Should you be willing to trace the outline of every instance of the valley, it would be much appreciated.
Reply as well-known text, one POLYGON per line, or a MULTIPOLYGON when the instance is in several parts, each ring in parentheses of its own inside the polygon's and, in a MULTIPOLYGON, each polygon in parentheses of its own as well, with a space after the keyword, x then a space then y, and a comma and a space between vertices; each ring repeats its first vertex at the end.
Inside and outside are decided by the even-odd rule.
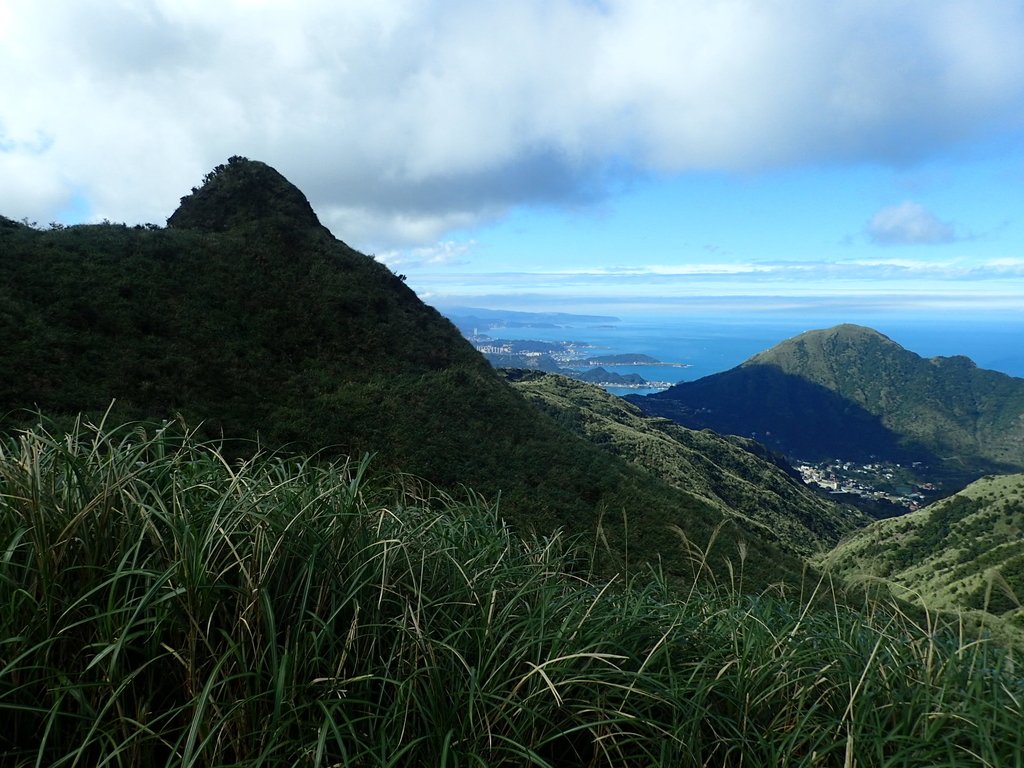
MULTIPOLYGON (((687 404, 680 409, 665 399, 641 397, 631 401, 649 413, 662 415, 692 427, 708 427, 754 438, 787 455, 804 482, 847 503, 855 504, 875 518, 893 517, 911 511, 958 490, 991 466, 967 467, 962 460, 942 461, 923 446, 897 440, 867 413, 833 429, 842 438, 838 443, 823 435, 816 443, 805 438, 820 428, 814 424, 836 406, 824 403, 818 394, 803 411, 794 411, 790 416, 796 421, 787 427, 783 421, 767 422, 765 408, 780 417, 779 409, 771 410, 771 405, 755 406, 761 412, 748 419, 716 420, 713 402, 687 404), (850 437, 859 442, 849 459, 836 459, 844 453, 839 449, 851 446, 850 437), (800 434, 800 441, 789 441, 782 436, 788 432, 800 434), (868 426, 865 431, 856 419, 868 426), (803 450, 792 450, 794 443, 803 450)), ((584 340, 558 339, 559 333, 586 336, 587 329, 599 324, 602 329, 611 328, 618 318, 592 318, 563 314, 559 316, 561 324, 552 323, 549 315, 522 312, 510 313, 506 319, 496 312, 486 321, 469 313, 485 311, 465 308, 449 313, 466 337, 495 367, 560 373, 601 387, 614 394, 654 394, 671 388, 670 382, 645 380, 637 373, 620 374, 614 368, 651 371, 656 366, 687 368, 691 363, 664 363, 644 353, 614 352, 584 340), (488 330, 513 327, 520 329, 543 329, 546 339, 494 339, 480 332, 479 324, 485 322, 488 330), (581 364, 598 367, 583 370, 581 364)), ((718 402, 718 409, 742 410, 754 403, 753 399, 748 402, 718 402)), ((702 381, 680 382, 675 391, 702 387, 702 381)), ((751 391, 754 398, 772 396, 768 390, 751 391)), ((842 406, 847 415, 855 415, 859 406, 842 406)), ((809 383, 799 384, 811 393, 809 383)), ((640 342, 650 347, 650 338, 640 342)))

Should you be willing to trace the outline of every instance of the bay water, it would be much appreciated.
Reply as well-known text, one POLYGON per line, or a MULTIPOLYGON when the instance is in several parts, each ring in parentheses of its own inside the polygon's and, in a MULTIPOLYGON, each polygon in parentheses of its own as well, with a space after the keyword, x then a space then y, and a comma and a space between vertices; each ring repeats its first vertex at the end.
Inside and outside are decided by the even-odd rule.
MULTIPOLYGON (((621 374, 636 373, 647 380, 673 383, 693 380, 734 367, 753 355, 800 333, 837 324, 843 320, 831 316, 740 314, 728 316, 717 314, 708 316, 639 314, 621 316, 615 323, 570 323, 556 327, 499 328, 487 332, 495 338, 586 342, 589 355, 638 353, 649 355, 664 363, 679 363, 687 367, 643 365, 618 365, 607 369, 621 374)), ((965 355, 981 367, 1024 379, 1024 315, 1015 314, 1005 318, 899 314, 870 317, 870 322, 860 322, 884 334, 908 350, 924 357, 965 355)), ((617 394, 646 394, 657 389, 610 389, 617 394)))

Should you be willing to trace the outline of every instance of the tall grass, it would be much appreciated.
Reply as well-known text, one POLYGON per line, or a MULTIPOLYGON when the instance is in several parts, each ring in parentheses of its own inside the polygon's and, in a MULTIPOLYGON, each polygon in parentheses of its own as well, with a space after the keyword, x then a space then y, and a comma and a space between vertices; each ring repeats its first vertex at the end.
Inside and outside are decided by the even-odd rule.
POLYGON ((671 588, 653 569, 610 584, 588 578, 586 547, 574 548, 559 534, 524 539, 503 525, 496 507, 469 493, 456 500, 406 478, 372 478, 366 460, 327 464, 270 455, 232 464, 214 447, 149 425, 108 429, 80 425, 64 436, 36 429, 0 443, 0 751, 4 765, 367 766, 443 765, 1018 766, 1024 764, 1024 685, 1009 653, 995 645, 915 620, 878 602, 861 611, 740 592, 703 581, 684 589, 671 588))

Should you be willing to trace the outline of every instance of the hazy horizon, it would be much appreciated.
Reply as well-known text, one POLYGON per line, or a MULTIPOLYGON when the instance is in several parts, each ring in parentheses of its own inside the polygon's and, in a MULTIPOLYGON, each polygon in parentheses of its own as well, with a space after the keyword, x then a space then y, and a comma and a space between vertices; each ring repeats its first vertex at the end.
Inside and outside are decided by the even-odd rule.
MULTIPOLYGON (((567 314, 552 327, 514 327, 484 332, 496 338, 551 340, 580 340, 594 342, 611 353, 647 353, 665 362, 683 362, 693 367, 678 378, 691 380, 736 366, 752 355, 800 333, 846 323, 868 326, 922 357, 967 355, 979 366, 1024 379, 1024 350, 1018 342, 1024 335, 1024 312, 1001 318, 988 314, 937 313, 925 314, 882 307, 858 311, 829 304, 796 306, 781 303, 771 312, 761 306, 749 307, 742 301, 733 301, 730 312, 719 306, 709 310, 710 300, 667 312, 630 308, 620 311, 613 305, 578 306, 564 305, 543 309, 522 306, 505 308, 446 305, 436 306, 445 315, 472 313, 475 308, 530 313, 558 312, 567 314), (602 315, 607 321, 587 322, 580 319, 587 315, 602 315)), ((662 379, 664 372, 637 365, 615 370, 639 373, 647 379, 662 379)))

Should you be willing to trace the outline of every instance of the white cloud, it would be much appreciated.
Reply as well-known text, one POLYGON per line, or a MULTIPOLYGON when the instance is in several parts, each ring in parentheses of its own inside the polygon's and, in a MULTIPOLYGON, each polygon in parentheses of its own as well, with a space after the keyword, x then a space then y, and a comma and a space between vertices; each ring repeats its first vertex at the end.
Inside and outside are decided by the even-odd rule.
POLYGON ((436 243, 432 246, 416 248, 408 250, 395 250, 377 254, 376 258, 393 269, 402 268, 422 269, 427 268, 464 266, 469 263, 467 257, 475 245, 474 241, 460 242, 448 240, 436 243))
POLYGON ((885 245, 934 244, 950 243, 956 240, 956 234, 952 225, 939 219, 922 205, 911 201, 882 208, 868 222, 867 231, 869 238, 875 243, 885 245))
MULTIPOLYGON (((779 265, 763 263, 707 262, 698 263, 626 266, 570 270, 555 270, 541 274, 624 277, 631 276, 665 276, 663 277, 702 275, 740 275, 761 274, 780 271, 779 265)), ((804 265, 790 265, 787 269, 800 269, 804 265)))
POLYGON ((632 305, 637 312, 654 313, 669 305, 680 311, 754 311, 768 307, 758 305, 758 297, 779 308, 814 297, 831 297, 857 305, 872 301, 899 311, 945 312, 968 305, 988 313, 996 311, 1024 318, 1020 297, 1024 288, 1024 264, 1010 274, 1003 274, 997 284, 985 278, 984 269, 964 269, 959 275, 923 268, 919 271, 863 269, 822 265, 787 275, 784 270, 758 274, 648 275, 615 276, 605 273, 582 274, 490 273, 451 272, 409 275, 409 284, 421 297, 437 306, 463 305, 522 309, 540 305, 571 311, 583 304, 593 308, 632 305), (726 297, 735 297, 742 302, 731 306, 715 303, 726 297))
POLYGON ((283 0, 53 0, 0 0, 0 179, 0 211, 48 220, 65 208, 72 191, 85 196, 96 218, 160 222, 207 170, 236 153, 268 161, 300 186, 330 226, 359 248, 433 243, 446 231, 524 204, 572 204, 600 197, 618 174, 716 169, 743 170, 822 162, 910 163, 974 137, 1021 127, 1024 110, 1024 3, 1014 0, 907 0, 898 4, 860 0, 708 3, 703 0, 484 0, 458 4, 440 0, 312 0, 299 4, 283 0))
POLYGON ((487 212, 457 210, 443 211, 436 213, 414 213, 376 208, 367 206, 327 207, 318 206, 318 216, 323 224, 353 245, 379 240, 381 232, 387 232, 386 251, 405 252, 411 247, 430 247, 417 244, 432 243, 446 232, 466 227, 485 218, 487 212))
POLYGON ((675 292, 696 295, 712 290, 719 291, 763 293, 769 285, 787 285, 786 290, 801 293, 872 293, 884 290, 908 296, 925 289, 955 294, 960 292, 1007 293, 1019 297, 1024 287, 1024 258, 1005 257, 990 259, 955 258, 943 260, 899 258, 887 259, 857 259, 839 262, 821 261, 790 261, 653 265, 540 270, 499 273, 452 269, 422 271, 414 278, 417 289, 432 295, 443 295, 454 286, 467 286, 474 290, 486 287, 517 292, 548 291, 572 293, 586 291, 604 295, 667 295, 675 292))

